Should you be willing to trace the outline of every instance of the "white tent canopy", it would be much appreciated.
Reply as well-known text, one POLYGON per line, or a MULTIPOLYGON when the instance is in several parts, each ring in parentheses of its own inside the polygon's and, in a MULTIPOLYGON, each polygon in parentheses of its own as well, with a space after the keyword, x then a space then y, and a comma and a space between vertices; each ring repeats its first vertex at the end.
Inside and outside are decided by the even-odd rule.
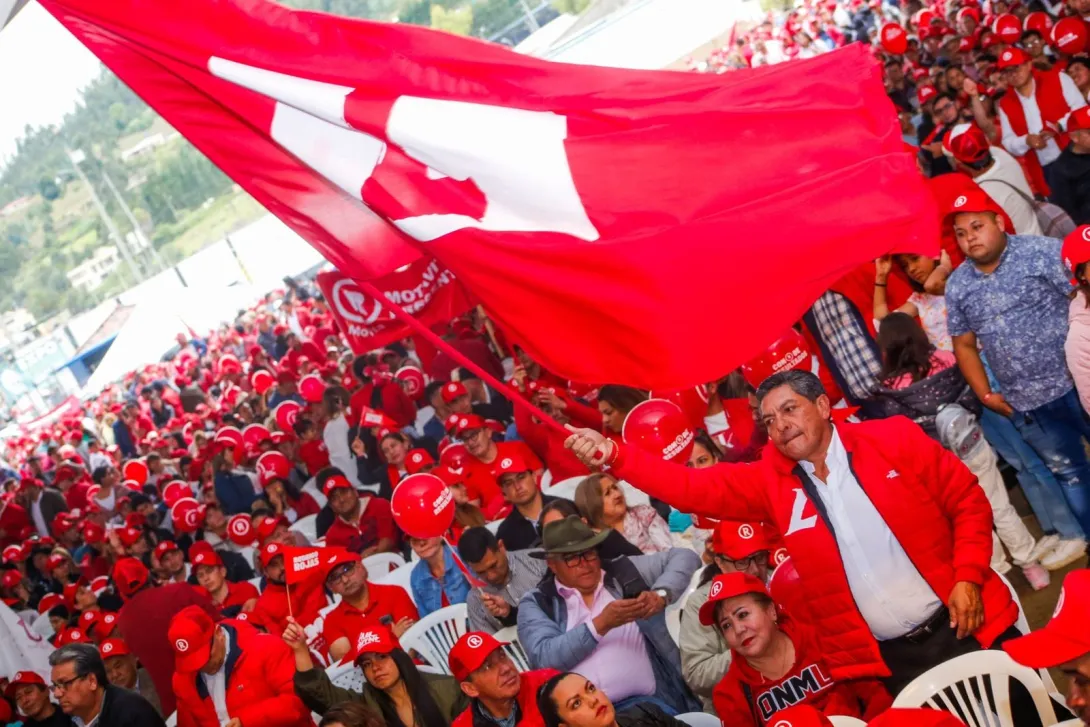
POLYGON ((237 285, 225 288, 184 288, 170 293, 161 300, 148 299, 138 303, 106 354, 83 388, 83 395, 95 395, 110 383, 121 378, 128 372, 160 360, 163 354, 176 345, 176 336, 180 333, 189 336, 191 330, 201 336, 223 324, 232 321, 240 309, 248 308, 261 296, 249 286, 237 285))

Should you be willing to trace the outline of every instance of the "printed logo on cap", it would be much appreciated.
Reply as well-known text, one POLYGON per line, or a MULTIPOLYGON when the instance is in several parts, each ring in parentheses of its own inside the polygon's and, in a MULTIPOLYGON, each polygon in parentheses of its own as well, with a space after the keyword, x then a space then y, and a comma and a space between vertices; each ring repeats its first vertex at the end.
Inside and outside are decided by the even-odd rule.
POLYGON ((1065 600, 1065 588, 1062 588, 1057 604, 1053 613, 1052 618, 1056 618, 1060 613, 1063 607, 1065 600))
POLYGON ((102 618, 105 624, 112 624, 116 620, 116 616, 112 614, 109 614, 102 618))
POLYGON ((411 458, 413 463, 418 463, 422 462, 424 456, 420 453, 415 453, 411 458))
POLYGON ((1086 226, 1083 230, 1081 235, 1084 240, 1090 242, 1090 226, 1086 226))
POLYGON ((781 548, 776 550, 773 556, 774 563, 778 566, 783 563, 788 557, 788 553, 786 548, 781 548))
POLYGON ((459 420, 459 422, 458 426, 461 427, 466 427, 468 424, 468 420, 464 418, 463 418, 459 420))
POLYGON ((78 630, 73 630, 70 635, 71 639, 76 640, 74 639, 79 639, 83 637, 82 633, 78 630))
POLYGON ((27 678, 28 673, 26 672, 20 671, 15 673, 12 681, 17 682, 27 678))
POLYGON ((245 536, 250 530, 252 526, 249 521, 243 518, 233 518, 229 525, 232 533, 239 536, 245 536))
POLYGON ((505 469, 512 466, 513 462, 511 458, 506 458, 501 461, 500 466, 501 469, 505 469))
POLYGON ((278 551, 278 545, 280 544, 274 543, 270 543, 265 547, 266 553, 270 554, 274 553, 278 551))
POLYGON ((209 557, 207 553, 199 553, 194 557, 193 562, 195 564, 203 564, 209 557))
POLYGON ((780 720, 774 724, 773 727, 793 727, 792 723, 787 720, 780 720))
POLYGON ((1012 55, 1011 51, 1007 50, 1002 55, 1002 60, 1007 61, 1011 60, 1013 53, 1012 55))
POLYGON ((467 642, 468 646, 475 649, 480 647, 484 644, 482 637, 474 634, 468 637, 467 642))
POLYGON ((447 385, 447 391, 453 393, 458 390, 457 389, 457 384, 452 382, 447 385))
POLYGON ((712 585, 709 592, 709 599, 713 599, 722 591, 723 587, 723 583, 720 581, 715 581, 712 585))
POLYGON ((179 639, 175 641, 174 645, 177 651, 181 652, 185 652, 189 649, 189 645, 187 640, 183 639, 179 639))
POLYGON ((113 651, 114 645, 111 643, 107 643, 102 645, 101 649, 103 654, 107 654, 113 651))
POLYGON ((746 540, 754 538, 754 530, 752 526, 748 524, 743 524, 738 528, 738 533, 739 537, 746 540))
POLYGON ((330 564, 334 563, 337 557, 335 553, 327 559, 326 564, 330 564))
POLYGON ((357 641, 356 650, 358 651, 370 644, 380 643, 381 637, 374 632, 367 631, 360 634, 357 641))
POLYGON ((954 203, 954 207, 961 207, 965 205, 968 201, 966 195, 961 195, 956 199, 954 203))

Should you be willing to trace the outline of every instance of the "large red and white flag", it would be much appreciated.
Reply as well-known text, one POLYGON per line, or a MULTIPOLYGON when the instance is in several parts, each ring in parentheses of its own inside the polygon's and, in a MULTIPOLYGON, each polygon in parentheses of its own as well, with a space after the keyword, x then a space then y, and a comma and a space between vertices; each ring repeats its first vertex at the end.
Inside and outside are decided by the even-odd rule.
POLYGON ((397 305, 428 326, 450 323, 451 319, 466 312, 474 305, 453 274, 433 258, 423 258, 371 282, 386 298, 378 300, 360 288, 353 279, 336 270, 318 273, 317 282, 353 352, 361 355, 413 334, 410 328, 390 312, 390 304, 397 305))
POLYGON ((546 62, 478 41, 410 26, 368 22, 287 9, 267 0, 40 0, 126 83, 243 187, 351 277, 374 279, 416 259, 423 250, 454 272, 508 334, 548 368, 572 380, 673 388, 713 379, 760 351, 845 272, 894 248, 937 252, 934 205, 903 145, 899 126, 872 59, 858 46, 804 61, 719 75, 610 69, 546 62))

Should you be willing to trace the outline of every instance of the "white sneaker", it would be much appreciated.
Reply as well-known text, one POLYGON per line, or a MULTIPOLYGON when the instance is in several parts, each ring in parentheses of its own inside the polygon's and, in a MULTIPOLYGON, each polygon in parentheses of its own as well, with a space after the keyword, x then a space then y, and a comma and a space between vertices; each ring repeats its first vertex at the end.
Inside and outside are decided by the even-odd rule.
POLYGON ((1057 534, 1051 534, 1043 537, 1039 539, 1029 558, 1029 562, 1040 562, 1043 558, 1060 545, 1061 540, 1057 534))
POLYGON ((1047 588, 1050 583, 1050 578, 1049 573, 1044 567, 1034 562, 1033 564, 1021 567, 1023 574, 1035 592, 1047 588))
POLYGON ((1050 570, 1058 570, 1080 559, 1086 553, 1087 543, 1082 539, 1071 539, 1069 540, 1061 540, 1059 545, 1040 561, 1041 565, 1050 570))

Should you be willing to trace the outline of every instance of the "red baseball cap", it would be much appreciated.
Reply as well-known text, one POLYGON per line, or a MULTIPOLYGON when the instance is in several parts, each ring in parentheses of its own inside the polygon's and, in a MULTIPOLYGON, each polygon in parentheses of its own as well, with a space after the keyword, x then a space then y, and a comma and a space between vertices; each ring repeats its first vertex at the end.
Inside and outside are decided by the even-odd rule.
POLYGON ((509 455, 498 459, 495 465, 493 472, 497 482, 506 474, 517 474, 533 470, 533 467, 529 465, 521 455, 517 453, 512 453, 509 455))
POLYGON ((95 623, 99 619, 100 611, 89 610, 82 613, 79 617, 77 625, 80 628, 89 633, 95 623))
POLYGON ((1090 569, 1080 569, 1068 573, 1065 578, 1058 603, 1051 619, 1045 627, 1029 634, 1004 643, 1003 648, 1016 662, 1032 668, 1052 668, 1073 660, 1090 652, 1090 631, 1085 627, 1090 620, 1090 569))
POLYGON ((768 591, 764 583, 758 579, 748 574, 740 572, 717 575, 711 582, 708 599, 699 611, 699 619, 701 624, 705 626, 711 626, 715 624, 715 612, 717 604, 721 601, 738 596, 750 593, 762 594, 767 597, 768 591))
POLYGON ((882 713, 867 723, 867 727, 964 727, 964 723, 950 713, 940 709, 912 708, 892 708, 882 713))
POLYGON ((48 593, 39 600, 38 609, 39 614, 45 614, 54 607, 60 605, 64 605, 64 599, 60 594, 52 593, 48 593))
POLYGON ((262 547, 259 557, 261 563, 263 567, 267 567, 270 562, 276 557, 283 554, 283 545, 280 543, 273 542, 262 547))
POLYGON ((117 530, 117 537, 124 546, 130 547, 136 544, 139 540, 143 533, 142 528, 127 526, 117 530))
POLYGON ((772 546, 767 537, 767 532, 764 526, 759 523, 753 523, 734 521, 721 521, 714 530, 712 540, 712 551, 732 560, 740 560, 760 551, 770 551, 772 546))
POLYGON ((156 559, 161 559, 166 553, 181 550, 173 541, 165 540, 157 545, 154 550, 154 555, 156 559))
POLYGON ((46 569, 50 571, 63 565, 68 559, 64 554, 54 552, 56 553, 51 554, 47 560, 46 569))
POLYGON ((104 527, 94 522, 87 521, 82 525, 81 532, 84 541, 90 544, 101 543, 105 540, 105 531, 104 527))
POLYGON ((137 558, 127 557, 118 560, 114 566, 112 573, 112 577, 117 587, 119 593, 123 598, 128 599, 147 583, 149 575, 148 569, 137 558))
POLYGON ((1001 53, 997 63, 997 69, 1001 71, 1010 68, 1015 67, 1031 61, 1030 57, 1022 49, 1015 47, 1009 47, 1001 53))
POLYGON ((69 605, 73 605, 76 592, 82 587, 89 587, 89 585, 85 578, 81 577, 75 582, 66 584, 63 589, 63 594, 66 601, 69 605))
POLYGON ((341 488, 347 488, 352 489, 353 485, 344 475, 336 474, 329 477, 323 486, 323 494, 328 498, 334 489, 341 488))
POLYGON ((1090 225, 1081 225, 1066 236, 1061 249, 1061 258, 1064 264, 1072 274, 1072 284, 1078 285, 1078 280, 1074 278, 1074 272, 1076 267, 1081 264, 1090 261, 1090 225))
POLYGON ((436 464, 434 458, 425 449, 413 449, 407 453, 405 461, 405 467, 408 474, 416 474, 423 471, 425 467, 431 466, 436 464))
POLYGON ((99 649, 100 654, 103 659, 120 656, 130 655, 131 651, 123 639, 117 638, 110 638, 105 640, 100 644, 99 649))
POLYGON ((459 437, 465 432, 486 427, 485 419, 475 414, 467 414, 458 417, 457 421, 453 424, 454 433, 459 437))
POLYGON ((8 564, 16 562, 22 562, 26 560, 28 554, 22 545, 10 545, 3 548, 0 559, 4 564, 8 564))
POLYGON ((223 561, 213 548, 204 541, 201 541, 190 548, 190 560, 193 567, 202 566, 211 566, 215 567, 224 565, 223 561), (206 547, 197 547, 202 544, 206 547))
POLYGON ((9 682, 4 691, 5 696, 9 699, 13 699, 16 687, 24 685, 36 685, 46 690, 47 686, 43 677, 37 673, 32 671, 17 671, 9 682))
POLYGON ((256 532, 258 537, 258 541, 261 542, 272 536, 278 526, 290 527, 290 524, 284 516, 271 517, 273 516, 266 516, 259 521, 256 528, 256 532))
POLYGON ((373 653, 388 654, 395 649, 400 648, 400 644, 388 629, 382 626, 368 628, 362 631, 357 635, 355 643, 339 664, 344 665, 354 663, 360 656, 366 653, 373 653))
POLYGON ((981 160, 989 153, 990 145, 985 134, 976 124, 967 123, 955 125, 943 138, 943 146, 956 160, 969 164, 975 163, 981 160))
POLYGON ((115 612, 98 612, 98 616, 87 630, 93 636, 97 638, 107 637, 113 632, 116 627, 118 616, 115 612))
POLYGON ((319 567, 323 582, 327 577, 338 566, 345 563, 357 562, 361 562, 361 556, 343 549, 338 548, 330 555, 324 557, 319 567))
POLYGON ((977 188, 975 189, 966 189, 964 193, 955 198, 948 209, 944 222, 947 225, 952 225, 954 216, 961 213, 991 212, 997 215, 1004 215, 1003 210, 984 190, 977 188))
POLYGON ((174 652, 176 672, 185 673, 192 673, 202 668, 209 660, 212 644, 212 640, 216 627, 210 616, 200 606, 188 606, 177 613, 172 619, 168 628, 168 638, 174 652))
POLYGON ((17 586, 22 582, 23 578, 22 574, 17 570, 6 570, 0 580, 0 584, 5 588, 13 588, 17 586))
POLYGON ((1082 106, 1069 114, 1066 124, 1066 131, 1070 132, 1074 131, 1090 129, 1090 106, 1082 106))
POLYGON ((77 643, 90 643, 91 641, 85 632, 78 628, 70 628, 61 632, 57 637, 55 641, 55 646, 59 648, 68 644, 77 643))
POLYGON ((921 85, 917 91, 917 96, 918 102, 921 107, 933 99, 938 93, 934 87, 930 85, 921 85))
POLYGON ((449 382, 442 387, 441 394, 443 402, 448 404, 462 396, 467 396, 468 392, 465 386, 460 382, 449 382))
POLYGON ((452 674, 457 681, 465 681, 471 673, 480 668, 484 662, 495 650, 502 648, 503 644, 497 640, 491 635, 484 632, 474 631, 464 634, 455 644, 448 655, 448 664, 452 674))

